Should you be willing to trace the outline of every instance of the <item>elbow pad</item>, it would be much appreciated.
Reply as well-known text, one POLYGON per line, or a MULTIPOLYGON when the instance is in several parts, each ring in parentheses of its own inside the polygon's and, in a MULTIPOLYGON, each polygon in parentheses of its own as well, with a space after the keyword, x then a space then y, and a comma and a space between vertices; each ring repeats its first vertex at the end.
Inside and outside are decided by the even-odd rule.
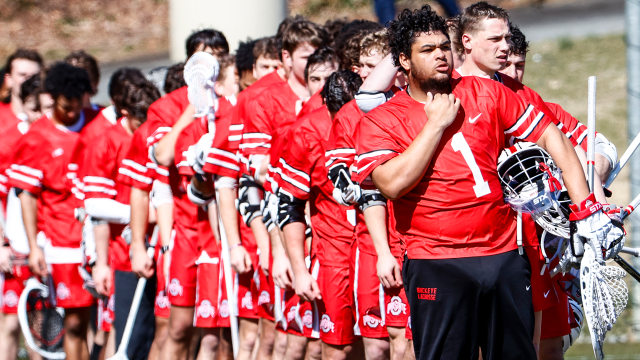
POLYGON ((277 216, 278 225, 282 230, 288 223, 300 222, 306 224, 304 209, 306 201, 297 198, 281 189, 279 195, 278 215, 277 216))
POLYGON ((156 142, 155 144, 154 144, 148 148, 148 157, 151 161, 157 165, 159 165, 159 163, 156 158, 155 155, 155 148, 157 144, 156 142))
POLYGON ((275 216, 277 213, 272 214, 271 209, 273 208, 274 202, 277 210, 278 196, 277 196, 269 192, 265 192, 265 199, 261 203, 261 211, 263 218, 262 220, 269 233, 276 225, 275 216))
POLYGON ((198 207, 202 207, 207 205, 215 199, 215 195, 211 195, 210 197, 206 197, 203 193, 196 189, 192 184, 187 184, 187 194, 190 201, 198 207))
POLYGON ((362 195, 358 201, 358 204, 362 212, 369 207, 378 205, 385 206, 387 205, 387 199, 381 194, 379 190, 362 190, 362 195))
POLYGON ((156 209, 160 206, 164 204, 173 204, 173 196, 172 191, 170 185, 154 179, 152 190, 150 194, 151 201, 153 205, 156 209))
POLYGON ((361 111, 367 113, 372 110, 376 107, 383 104, 387 101, 387 97, 385 93, 380 91, 378 92, 370 92, 362 91, 355 95, 355 99, 357 104, 361 111))
POLYGON ((228 177, 225 176, 221 177, 216 176, 215 181, 215 187, 216 189, 229 188, 235 190, 238 186, 238 182, 236 178, 228 177))
POLYGON ((359 185, 352 182, 347 168, 345 164, 340 163, 333 166, 329 171, 329 178, 335 186, 332 194, 334 198, 340 205, 349 206, 358 202, 362 195, 361 190, 359 185))
POLYGON ((244 174, 239 181, 239 187, 238 198, 236 201, 236 206, 242 217, 248 227, 252 220, 261 215, 260 208, 261 210, 261 203, 262 197, 260 192, 263 188, 250 177, 244 174))

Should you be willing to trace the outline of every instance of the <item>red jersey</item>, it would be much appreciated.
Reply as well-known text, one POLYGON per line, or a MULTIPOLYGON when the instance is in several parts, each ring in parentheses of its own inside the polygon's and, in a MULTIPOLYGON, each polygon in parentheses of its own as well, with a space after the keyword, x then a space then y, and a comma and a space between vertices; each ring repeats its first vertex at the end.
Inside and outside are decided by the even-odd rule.
POLYGON ((311 220, 311 225, 313 233, 312 251, 323 265, 344 267, 349 265, 354 231, 354 209, 341 206, 332 198, 333 185, 329 179, 325 163, 324 149, 321 142, 328 137, 332 121, 328 109, 324 106, 304 116, 291 130, 289 135, 293 140, 284 148, 280 162, 282 181, 281 190, 289 193, 299 199, 309 201, 311 220))
POLYGON ((2 142, 0 142, 0 201, 6 206, 6 198, 8 195, 8 191, 10 187, 8 184, 8 176, 7 172, 12 164, 17 143, 22 136, 28 131, 29 125, 27 122, 19 121, 10 126, 5 127, 1 132, 2 142))
POLYGON ((5 104, 5 103, 0 102, 0 134, 4 133, 4 128, 10 128, 14 126, 23 121, 23 120, 17 117, 12 111, 10 103, 5 104))
POLYGON ((79 248, 81 240, 81 223, 76 220, 74 216, 75 202, 68 176, 73 151, 79 140, 80 135, 61 126, 56 125, 45 115, 31 125, 31 129, 16 143, 14 161, 11 167, 9 185, 29 192, 38 197, 38 206, 42 209, 38 213, 39 230, 44 231, 54 247, 79 248))
POLYGON ((588 134, 588 128, 566 111, 559 105, 554 103, 547 102, 546 104, 551 111, 564 127, 563 127, 571 136, 571 138, 575 140, 575 142, 583 148, 586 153, 587 149, 587 142, 584 141, 588 134))
POLYGON ((324 105, 322 96, 320 94, 321 90, 311 96, 310 98, 303 102, 301 110, 297 114, 298 117, 302 117, 323 106, 324 105))
MULTIPOLYGON (((538 110, 498 82, 478 77, 464 77, 452 81, 452 93, 461 100, 461 107, 455 120, 444 132, 424 176, 413 189, 393 203, 396 228, 406 242, 408 256, 413 259, 454 258, 493 255, 516 249, 516 214, 503 200, 503 193, 497 171, 497 159, 504 146, 506 138, 512 137, 522 141, 536 142, 550 122, 549 117, 540 116, 538 110)), ((368 113, 360 122, 356 138, 357 161, 356 180, 362 182, 378 166, 404 152, 428 121, 422 104, 414 100, 405 92, 400 92, 391 100, 368 113)))
POLYGON ((147 139, 153 131, 152 126, 155 124, 145 122, 135 131, 132 138, 130 147, 127 154, 119 165, 117 181, 125 185, 147 191, 151 191, 155 174, 155 170, 147 168, 148 158, 147 139))
MULTIPOLYGON (((97 198, 112 199, 125 205, 129 204, 131 187, 120 182, 116 182, 119 165, 127 154, 133 137, 125 129, 122 124, 123 118, 115 125, 105 131, 103 136, 99 137, 87 146, 85 153, 84 162, 81 166, 82 170, 85 200, 97 198)), ((114 269, 122 271, 132 271, 129 256, 129 246, 121 235, 125 225, 110 223, 111 240, 110 247, 110 259, 114 269)))
MULTIPOLYGON (((234 114, 235 97, 226 97, 218 100, 218 109, 216 110, 215 131, 215 135, 209 151, 206 156, 206 162, 202 169, 206 172, 223 177, 239 178, 240 166, 237 155, 238 147, 240 142, 238 138, 241 137, 238 124, 234 123, 236 121, 234 114)), ((209 130, 202 124, 199 126, 198 139, 209 130)))

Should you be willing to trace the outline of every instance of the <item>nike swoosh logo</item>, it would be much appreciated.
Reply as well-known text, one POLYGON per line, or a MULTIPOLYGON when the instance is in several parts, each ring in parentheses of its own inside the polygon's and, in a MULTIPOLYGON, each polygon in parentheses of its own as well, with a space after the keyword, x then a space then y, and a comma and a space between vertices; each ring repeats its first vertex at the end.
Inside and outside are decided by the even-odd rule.
POLYGON ((546 299, 550 291, 547 291, 544 295, 544 296, 546 299))
POLYGON ((483 114, 481 113, 479 114, 474 118, 472 119, 473 118, 469 117, 469 123, 471 123, 471 124, 475 123, 478 118, 483 114))
POLYGON ((526 290, 528 291, 530 287, 531 286, 526 286, 526 290))

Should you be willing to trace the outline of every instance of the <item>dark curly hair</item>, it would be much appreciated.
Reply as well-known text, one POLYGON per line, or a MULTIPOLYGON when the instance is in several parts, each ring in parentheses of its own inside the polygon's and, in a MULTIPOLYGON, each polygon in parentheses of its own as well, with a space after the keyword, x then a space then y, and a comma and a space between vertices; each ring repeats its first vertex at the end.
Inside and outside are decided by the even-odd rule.
POLYGON ((84 69, 76 67, 65 62, 56 62, 47 72, 44 83, 44 91, 50 94, 55 101, 61 95, 70 100, 75 99, 82 100, 86 93, 91 93, 92 89, 88 74, 84 69))
POLYGON ((240 41, 238 48, 236 51, 235 60, 236 68, 241 75, 244 71, 252 71, 255 60, 254 57, 254 48, 258 40, 251 40, 249 39, 245 42, 240 41))
POLYGON ((121 111, 123 108, 124 94, 127 86, 134 82, 145 78, 139 69, 124 67, 115 71, 110 80, 109 85, 109 96, 112 100, 115 106, 116 114, 119 119, 122 116, 121 111))
POLYGON ((423 33, 434 32, 440 32, 448 37, 447 26, 445 20, 434 12, 429 5, 424 5, 421 9, 412 11, 408 9, 403 10, 398 16, 397 20, 393 20, 388 23, 389 46, 391 50, 393 61, 395 66, 400 66, 399 58, 400 54, 405 54, 406 58, 411 58, 411 47, 414 42, 416 37, 423 33))
POLYGON ((20 99, 24 105, 25 101, 26 102, 29 97, 33 96, 35 100, 37 109, 40 109, 39 95, 43 92, 42 83, 40 73, 32 76, 23 82, 20 88, 20 99))
POLYGON ((325 85, 320 93, 324 103, 330 112, 335 114, 348 102, 354 99, 355 95, 363 82, 362 78, 357 74, 349 70, 341 70, 331 74, 327 79, 325 85))
POLYGON ((309 74, 315 66, 327 63, 338 64, 339 62, 338 57, 334 50, 327 46, 323 46, 315 50, 308 58, 304 73, 304 78, 307 82, 309 74))
POLYGON ((511 41, 510 52, 517 55, 522 55, 526 56, 529 50, 529 42, 526 41, 526 37, 519 28, 518 26, 511 23, 510 26, 511 37, 511 41))
POLYGON ((378 23, 367 20, 354 20, 343 27, 333 40, 333 46, 340 57, 341 69, 350 70, 353 65, 357 65, 359 62, 360 50, 360 42, 362 38, 368 34, 382 30, 385 27, 378 23))
POLYGON ((151 104, 160 98, 160 93, 153 83, 147 80, 143 77, 135 77, 130 79, 129 83, 124 87, 122 97, 122 108, 128 112, 133 117, 143 122, 147 120, 147 111, 151 104))
POLYGON ((184 67, 185 63, 181 62, 173 65, 168 68, 167 71, 163 91, 167 94, 187 85, 184 79, 184 67))
POLYGON ((65 57, 64 61, 76 67, 84 69, 87 73, 89 77, 93 90, 91 95, 95 95, 100 79, 100 72, 98 63, 97 59, 83 50, 79 50, 71 53, 66 57, 65 57))
POLYGON ((205 29, 193 33, 188 38, 186 42, 186 49, 187 57, 191 57, 200 45, 204 45, 204 48, 210 47, 214 51, 214 55, 229 53, 229 45, 227 40, 223 33, 214 29, 205 29))

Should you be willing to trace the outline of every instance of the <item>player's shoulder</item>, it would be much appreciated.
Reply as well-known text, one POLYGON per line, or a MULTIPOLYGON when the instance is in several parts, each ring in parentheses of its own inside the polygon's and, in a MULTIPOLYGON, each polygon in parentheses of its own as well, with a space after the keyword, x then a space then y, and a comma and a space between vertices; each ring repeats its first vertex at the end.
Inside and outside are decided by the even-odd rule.
POLYGON ((38 149, 42 149, 50 145, 49 134, 55 130, 54 126, 49 118, 45 115, 40 118, 32 123, 27 132, 22 136, 18 142, 18 146, 24 146, 33 148, 33 151, 37 151, 38 149))
POLYGON ((383 104, 378 106, 366 114, 364 118, 377 124, 384 127, 394 127, 399 122, 406 118, 406 111, 415 101, 408 95, 406 91, 400 91, 394 95, 391 99, 383 104))
POLYGON ((306 137, 317 137, 323 135, 323 132, 331 127, 332 120, 328 110, 324 105, 297 119, 291 127, 291 134, 298 134, 303 135, 306 137))

